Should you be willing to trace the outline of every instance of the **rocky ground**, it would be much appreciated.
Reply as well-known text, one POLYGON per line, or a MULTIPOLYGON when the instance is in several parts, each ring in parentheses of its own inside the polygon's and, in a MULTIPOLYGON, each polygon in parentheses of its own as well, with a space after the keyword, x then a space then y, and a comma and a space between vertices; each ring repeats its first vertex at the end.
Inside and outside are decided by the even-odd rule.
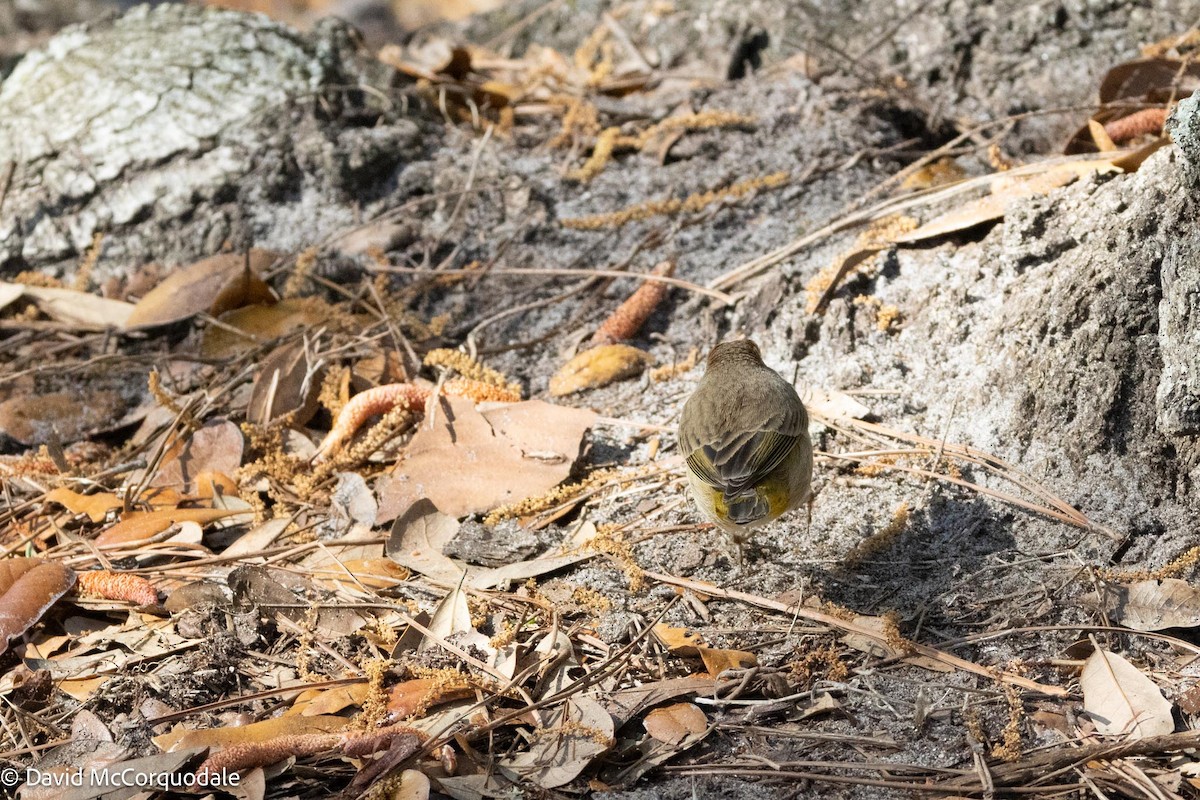
MULTIPOLYGON (((1194 24, 1186 3, 853 2, 524 2, 412 33, 402 63, 445 66, 416 55, 447 41, 486 46, 493 60, 512 59, 532 84, 538 46, 564 54, 560 92, 526 95, 508 122, 469 75, 446 76, 443 94, 374 58, 350 28, 326 21, 305 34, 235 13, 159 6, 69 31, 23 57, 0 90, 0 279, 35 270, 70 284, 102 233, 91 286, 119 294, 145 263, 174 265, 253 245, 291 255, 320 246, 314 274, 338 286, 367 285, 379 263, 410 270, 479 269, 479 276, 420 289, 420 273, 392 276, 414 318, 445 322, 416 348, 470 346, 481 360, 519 382, 525 397, 546 397, 549 379, 632 287, 572 274, 500 275, 507 268, 646 270, 670 257, 681 280, 631 343, 668 366, 729 337, 754 337, 771 365, 809 390, 841 392, 866 406, 866 421, 944 444, 896 469, 862 469, 837 454, 896 449, 896 439, 836 421, 815 425, 817 501, 760 531, 739 568, 711 530, 697 529, 677 471, 634 504, 614 495, 587 507, 597 523, 627 525, 639 567, 793 604, 811 596, 863 615, 892 615, 903 637, 1070 691, 1068 699, 1006 694, 1001 684, 963 671, 936 672, 844 650, 849 676, 819 675, 798 687, 837 697, 837 711, 800 722, 789 709, 757 722, 735 703, 704 706, 717 730, 698 747, 611 797, 895 796, 908 771, 879 766, 864 785, 813 776, 856 774, 820 762, 879 762, 977 772, 997 763, 1007 724, 1016 719, 1021 753, 1095 733, 1091 728, 1049 725, 1049 716, 1080 713, 1078 668, 1066 648, 1106 619, 1080 599, 1100 582, 1097 571, 1156 571, 1197 545, 1200 412, 1195 305, 1200 276, 1190 115, 1181 115, 1175 139, 1134 171, 1089 173, 1063 187, 1012 199, 998 221, 883 249, 837 284, 821 310, 812 308, 831 263, 856 247, 869 223, 818 236, 854 213, 931 185, 889 179, 942 147, 960 178, 1055 157, 1092 112, 1104 72, 1194 24), (682 110, 742 115, 743 124, 688 131, 669 144, 618 153, 589 180, 572 179, 607 125, 632 135, 682 110), (1047 504, 994 469, 949 457, 954 444, 991 454, 1087 519, 1075 525, 975 489, 912 473, 916 468, 1047 504), (563 222, 667 198, 681 199, 782 173, 782 180, 696 209, 580 231, 563 222), (590 102, 600 126, 563 131, 562 93, 590 102), (809 235, 813 240, 744 279, 723 279, 735 268, 809 235), (612 73, 570 61, 592 38, 611 46, 612 73), (369 227, 374 256, 341 245, 340 237, 386 215, 389 225, 369 227), (717 287, 732 303, 692 290, 717 287)), ((614 644, 654 619, 699 630, 713 646, 755 651, 762 670, 795 676, 794 663, 837 638, 788 628, 800 623, 733 600, 675 602, 671 586, 632 591, 626 573, 597 560, 556 578, 610 598, 600 637, 614 644)), ((670 432, 650 451, 656 425, 668 431, 703 371, 699 366, 660 382, 644 376, 554 401, 600 412, 579 475, 599 466, 633 467, 675 455, 670 432)), ((1198 674, 1179 646, 1139 635, 1096 634, 1158 679, 1184 731, 1195 721, 1183 700, 1198 674)), ((921 224, 978 196, 978 192, 900 210, 921 224)), ((1109 781, 1107 797, 1151 794, 1109 781)), ((276 289, 292 274, 294 259, 273 268, 276 289)), ((1160 796, 1194 796, 1178 777, 1160 796)), ((475 52, 474 75, 502 75, 475 52)), ((0 17, 0 35, 14 37, 16 22, 0 17)), ((539 534, 553 541, 566 525, 539 534)))

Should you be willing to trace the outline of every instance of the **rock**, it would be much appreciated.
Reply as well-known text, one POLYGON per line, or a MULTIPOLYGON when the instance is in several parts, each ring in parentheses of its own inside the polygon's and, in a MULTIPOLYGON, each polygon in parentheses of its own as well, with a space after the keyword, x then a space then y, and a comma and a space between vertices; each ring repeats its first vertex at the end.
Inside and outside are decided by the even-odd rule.
POLYGON ((109 236, 104 258, 165 256, 181 261, 212 254, 231 238, 292 250, 353 219, 345 187, 368 200, 372 182, 386 182, 419 140, 417 128, 410 120, 375 128, 380 112, 363 109, 358 93, 344 91, 375 76, 357 51, 353 29, 330 18, 306 36, 261 16, 185 5, 140 6, 115 20, 67 28, 22 61, 0 88, 0 152, 11 158, 12 174, 0 223, 0 274, 74 258, 91 244, 94 234, 136 231, 136 236, 109 236), (301 214, 305 224, 275 224, 301 214))

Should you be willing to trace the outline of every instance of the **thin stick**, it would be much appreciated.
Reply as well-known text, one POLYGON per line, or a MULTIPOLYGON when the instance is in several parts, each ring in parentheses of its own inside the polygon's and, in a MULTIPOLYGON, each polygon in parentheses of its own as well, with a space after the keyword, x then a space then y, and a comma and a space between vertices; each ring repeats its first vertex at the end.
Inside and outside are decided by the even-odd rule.
MULTIPOLYGON (((721 588, 711 584, 661 573, 646 571, 644 577, 669 585, 687 589, 715 597, 738 601, 771 611, 800 617, 851 633, 860 634, 882 643, 891 650, 886 635, 876 630, 816 609, 792 605, 735 590, 721 588)), ((903 645, 912 649, 910 655, 921 655, 958 669, 993 681, 997 681, 1056 697, 1065 697, 1070 693, 1063 688, 1040 683, 1016 674, 988 668, 919 643, 907 641, 903 645)))
MULTIPOLYGON (((492 270, 482 277, 489 277, 507 275, 536 275, 627 278, 664 283, 715 299, 724 304, 731 305, 736 301, 734 297, 721 291, 703 286, 678 278, 659 275, 598 269, 542 268, 507 268, 492 270)), ((429 272, 429 270, 413 267, 371 265, 367 269, 372 272, 383 272, 404 274, 429 272)), ((438 275, 477 275, 479 270, 461 269, 445 269, 436 271, 438 275)))

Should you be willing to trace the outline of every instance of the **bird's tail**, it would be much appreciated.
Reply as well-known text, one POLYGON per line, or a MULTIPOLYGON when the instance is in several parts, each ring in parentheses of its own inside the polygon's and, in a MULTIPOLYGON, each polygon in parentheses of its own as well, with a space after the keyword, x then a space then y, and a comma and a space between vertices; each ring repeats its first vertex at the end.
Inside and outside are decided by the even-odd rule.
POLYGON ((767 517, 770 512, 769 502, 756 491, 752 490, 732 496, 727 494, 724 498, 729 519, 739 525, 745 525, 767 517))

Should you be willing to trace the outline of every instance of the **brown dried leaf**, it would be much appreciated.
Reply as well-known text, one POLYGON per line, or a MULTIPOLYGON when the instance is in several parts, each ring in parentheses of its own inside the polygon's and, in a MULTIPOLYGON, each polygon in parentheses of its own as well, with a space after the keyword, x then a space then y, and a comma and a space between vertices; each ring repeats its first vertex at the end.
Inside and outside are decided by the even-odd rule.
POLYGON ((394 472, 378 486, 380 501, 379 521, 389 520, 424 496, 444 513, 459 518, 543 494, 567 478, 579 452, 583 435, 595 420, 594 412, 555 405, 535 400, 501 406, 480 413, 468 398, 444 398, 436 405, 431 427, 429 420, 421 423, 394 472))
POLYGON ((1080 685, 1084 695, 1084 709, 1095 723, 1099 733, 1137 739, 1166 734, 1173 732, 1172 704, 1166 700, 1161 691, 1151 680, 1122 656, 1097 648, 1086 661, 1080 678, 1080 685))
POLYGON ((88 435, 112 429, 125 419, 128 409, 127 401, 119 392, 100 389, 83 393, 62 391, 36 395, 16 395, 0 404, 0 432, 25 445, 45 444, 56 441, 65 444, 77 441, 88 435))
POLYGON ((707 671, 711 676, 716 677, 726 670, 742 669, 757 666, 757 656, 751 652, 729 649, 719 649, 703 647, 698 647, 698 651, 707 671))
POLYGON ((459 524, 456 519, 439 511, 433 502, 422 497, 394 522, 386 548, 387 555, 397 563, 439 581, 454 584, 462 577, 464 570, 443 553, 443 548, 458 533, 459 524))
POLYGON ((201 312, 216 316, 233 309, 252 304, 271 302, 275 299, 273 292, 258 276, 278 258, 278 254, 269 251, 253 249, 248 253, 232 253, 215 255, 176 270, 138 302, 126 321, 125 327, 129 329, 169 324, 181 321, 201 312))
POLYGON ((244 448, 244 439, 239 426, 227 420, 218 418, 208 421, 188 439, 163 464, 150 482, 151 487, 169 486, 186 493, 195 491, 197 487, 196 479, 203 473, 233 473, 240 467, 244 448))
POLYGON ((0 653, 5 652, 11 639, 22 634, 35 624, 54 603, 73 587, 76 579, 72 570, 58 563, 32 558, 18 557, 0 560, 0 653))
POLYGON ((897 237, 895 243, 911 243, 963 231, 981 224, 1001 219, 1012 202, 1023 198, 1044 194, 1071 183, 1081 177, 1090 174, 1104 174, 1118 171, 1109 160, 1089 158, 1064 161, 1048 165, 1045 171, 1029 175, 1010 176, 1001 172, 991 182, 992 193, 988 196, 963 203, 954 209, 936 217, 912 231, 897 237))
POLYGON ((549 389, 552 396, 562 396, 607 385, 615 381, 637 376, 653 359, 649 354, 632 346, 620 344, 608 344, 583 351, 565 365, 550 379, 549 389))
POLYGON ((648 734, 659 741, 673 745, 680 745, 690 736, 697 736, 704 733, 708 727, 708 721, 703 711, 693 703, 684 702, 651 711, 644 720, 643 724, 648 734))
MULTIPOLYGON (((427 629, 434 638, 445 639, 453 634, 473 631, 466 592, 457 586, 444 597, 435 610, 427 629)), ((427 636, 421 643, 417 650, 422 651, 438 648, 437 643, 427 636)))
POLYGON ((265 425, 287 414, 292 414, 291 425, 304 426, 317 411, 319 390, 324 376, 324 368, 310 360, 310 353, 305 342, 300 341, 277 348, 264 358, 254 380, 246 413, 248 421, 261 425, 265 425))
POLYGON ((129 512, 123 519, 100 534, 95 541, 98 546, 134 543, 148 539, 167 529, 173 524, 183 522, 194 522, 202 526, 243 512, 237 510, 217 509, 163 509, 145 512, 129 512))
POLYGON ((437 705, 474 696, 475 690, 469 687, 447 687, 444 680, 421 678, 402 682, 393 687, 386 706, 393 719, 402 719, 418 713, 422 714, 437 705))
POLYGON ((1102 596, 1092 592, 1080 599, 1091 606, 1107 613, 1116 622, 1138 631, 1155 631, 1171 628, 1190 628, 1200 625, 1200 591, 1183 580, 1170 578, 1162 580, 1145 580, 1126 586, 1105 586, 1102 596))
POLYGON ((209 729, 190 730, 181 725, 162 735, 153 737, 152 741, 162 750, 169 752, 197 747, 227 747, 238 744, 269 741, 283 736, 335 732, 343 729, 351 722, 350 718, 335 716, 316 716, 286 715, 239 727, 224 727, 209 729))
POLYGON ((653 634, 672 654, 684 656, 698 656, 702 648, 707 649, 704 640, 698 633, 686 628, 671 626, 665 623, 657 623, 653 628, 653 634))
POLYGON ((285 299, 272 305, 252 305, 234 310, 220 316, 222 327, 212 326, 205 330, 200 349, 203 356, 213 358, 224 358, 238 355, 264 343, 302 329, 317 328, 326 323, 335 315, 336 309, 318 298, 285 299))
POLYGON ((1098 98, 1103 106, 1117 101, 1164 102, 1189 96, 1200 84, 1200 65, 1191 59, 1187 62, 1171 58, 1147 58, 1125 62, 1110 69, 1101 81, 1098 98))
MULTIPOLYGON (((54 320, 82 330, 101 330, 124 327, 134 308, 132 304, 117 300, 108 299, 85 292, 59 288, 0 283, 0 297, 11 297, 12 290, 5 287, 19 286, 22 290, 18 295, 30 299, 42 313, 54 320)), ((0 303, 1 307, 8 303, 0 303)))
POLYGON ((578 695, 571 698, 562 706, 547 711, 545 727, 527 750, 497 762, 501 771, 513 777, 530 781, 546 789, 558 788, 572 781, 596 758, 608 750, 612 743, 614 727, 612 718, 594 698, 584 695, 578 695))
POLYGON ((88 495, 81 494, 61 486, 46 494, 44 501, 60 504, 75 514, 83 513, 87 514, 92 522, 102 522, 106 517, 108 512, 123 507, 122 500, 112 493, 99 493, 88 495))

